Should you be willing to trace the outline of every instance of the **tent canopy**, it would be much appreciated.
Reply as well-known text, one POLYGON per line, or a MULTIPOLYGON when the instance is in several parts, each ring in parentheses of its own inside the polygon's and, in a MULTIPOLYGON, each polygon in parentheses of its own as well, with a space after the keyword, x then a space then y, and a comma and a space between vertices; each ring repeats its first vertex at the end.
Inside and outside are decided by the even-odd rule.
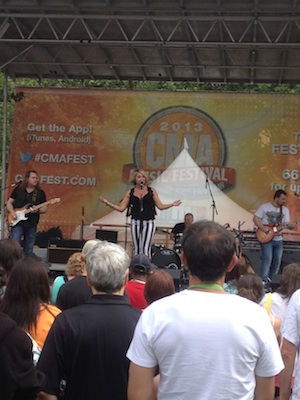
POLYGON ((220 83, 282 83, 295 84, 299 82, 300 46, 300 5, 298 0, 237 0, 233 1, 163 0, 0 0, 0 69, 12 77, 67 79, 162 81, 213 82, 220 83))
MULTIPOLYGON (((157 225, 161 227, 172 227, 179 221, 183 221, 185 214, 189 212, 193 213, 195 220, 206 219, 215 221, 223 225, 227 225, 239 230, 240 226, 243 225, 243 229, 249 230, 253 230, 253 214, 241 207, 233 201, 209 179, 201 169, 194 161, 185 147, 169 167, 155 180, 151 183, 151 187, 156 189, 162 202, 168 204, 179 198, 183 203, 179 207, 173 207, 169 209, 158 213, 157 220, 157 225), (213 202, 215 207, 212 207, 213 202)), ((122 213, 114 211, 92 223, 92 225, 126 225, 126 211, 122 213)))

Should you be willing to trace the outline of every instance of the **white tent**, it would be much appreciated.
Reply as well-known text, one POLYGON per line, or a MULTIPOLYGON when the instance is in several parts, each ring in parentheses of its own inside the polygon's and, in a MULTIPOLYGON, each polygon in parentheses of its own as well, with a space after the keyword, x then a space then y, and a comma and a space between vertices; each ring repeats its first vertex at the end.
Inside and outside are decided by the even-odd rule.
MULTIPOLYGON (((252 214, 238 205, 233 201, 209 179, 197 164, 193 160, 188 151, 186 143, 184 148, 178 156, 173 162, 156 180, 151 183, 151 187, 156 189, 162 202, 165 203, 170 203, 179 198, 183 203, 178 207, 173 207, 167 210, 158 213, 157 220, 157 226, 162 227, 173 227, 177 222, 181 222, 187 212, 193 213, 195 220, 204 219, 216 221, 222 225, 229 224, 231 228, 238 229, 241 224, 243 225, 243 230, 253 230, 252 214)), ((114 211, 96 221, 91 225, 125 225, 126 221, 126 212, 121 213, 114 211)))

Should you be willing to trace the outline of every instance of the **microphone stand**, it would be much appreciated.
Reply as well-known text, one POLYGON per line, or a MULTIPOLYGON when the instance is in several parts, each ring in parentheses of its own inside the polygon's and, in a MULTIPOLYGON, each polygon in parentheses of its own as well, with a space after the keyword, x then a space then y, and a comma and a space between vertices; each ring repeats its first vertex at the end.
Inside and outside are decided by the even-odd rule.
POLYGON ((18 181, 20 182, 13 183, 5 187, 1 188, 1 191, 3 191, 10 188, 13 188, 20 185, 22 182, 23 181, 18 181))
POLYGON ((241 227, 245 222, 246 221, 241 222, 240 220, 238 224, 238 229, 232 229, 232 230, 234 234, 235 241, 236 247, 236 256, 239 257, 242 253, 242 244, 244 244, 244 241, 243 236, 241 231, 241 227))
POLYGON ((125 241, 124 245, 126 250, 127 250, 128 234, 127 230, 128 220, 128 216, 126 211, 125 229, 125 241))
POLYGON ((81 233, 80 238, 81 236, 81 241, 83 241, 84 227, 84 215, 85 213, 84 206, 82 206, 81 222, 81 233))
MULTIPOLYGON (((2 216, 1 214, 1 218, 0 225, 2 225, 2 233, 0 229, 1 234, 1 238, 8 237, 10 237, 11 227, 8 226, 8 223, 6 213, 4 212, 2 216)), ((1 188, 0 193, 1 191, 1 193, 7 189, 12 188, 19 186, 22 182, 23 181, 19 181, 6 186, 6 187, 1 188)), ((4 206, 5 207, 6 207, 7 201, 5 201, 4 206)))
POLYGON ((218 213, 217 209, 213 195, 210 184, 208 177, 206 175, 206 189, 208 188, 212 201, 211 208, 212 206, 212 221, 214 221, 215 214, 218 215, 218 213))
MULTIPOLYGON (((125 248, 127 251, 128 235, 128 231, 127 231, 129 223, 128 222, 128 217, 130 217, 132 218, 132 205, 130 201, 127 207, 125 223, 125 241, 124 246, 125 244, 125 248)), ((132 220, 131 221, 131 229, 132 227, 132 220)))

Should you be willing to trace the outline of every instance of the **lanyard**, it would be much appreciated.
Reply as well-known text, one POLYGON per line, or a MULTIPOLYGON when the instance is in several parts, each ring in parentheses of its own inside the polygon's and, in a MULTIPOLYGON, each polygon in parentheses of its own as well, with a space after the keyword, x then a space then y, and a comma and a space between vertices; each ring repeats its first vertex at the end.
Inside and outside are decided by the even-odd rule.
POLYGON ((207 284, 203 283, 204 284, 196 284, 189 286, 188 290, 189 289, 198 289, 215 290, 220 290, 224 291, 224 288, 220 285, 215 283, 211 284, 207 284))

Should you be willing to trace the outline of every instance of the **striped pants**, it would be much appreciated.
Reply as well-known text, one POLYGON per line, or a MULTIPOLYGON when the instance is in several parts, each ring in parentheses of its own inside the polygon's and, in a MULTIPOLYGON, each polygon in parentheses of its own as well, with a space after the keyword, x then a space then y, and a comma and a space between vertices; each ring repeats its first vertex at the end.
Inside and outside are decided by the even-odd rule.
POLYGON ((134 252, 134 256, 135 255, 142 253, 151 258, 151 250, 152 240, 155 233, 156 227, 156 220, 131 220, 131 232, 134 252))

